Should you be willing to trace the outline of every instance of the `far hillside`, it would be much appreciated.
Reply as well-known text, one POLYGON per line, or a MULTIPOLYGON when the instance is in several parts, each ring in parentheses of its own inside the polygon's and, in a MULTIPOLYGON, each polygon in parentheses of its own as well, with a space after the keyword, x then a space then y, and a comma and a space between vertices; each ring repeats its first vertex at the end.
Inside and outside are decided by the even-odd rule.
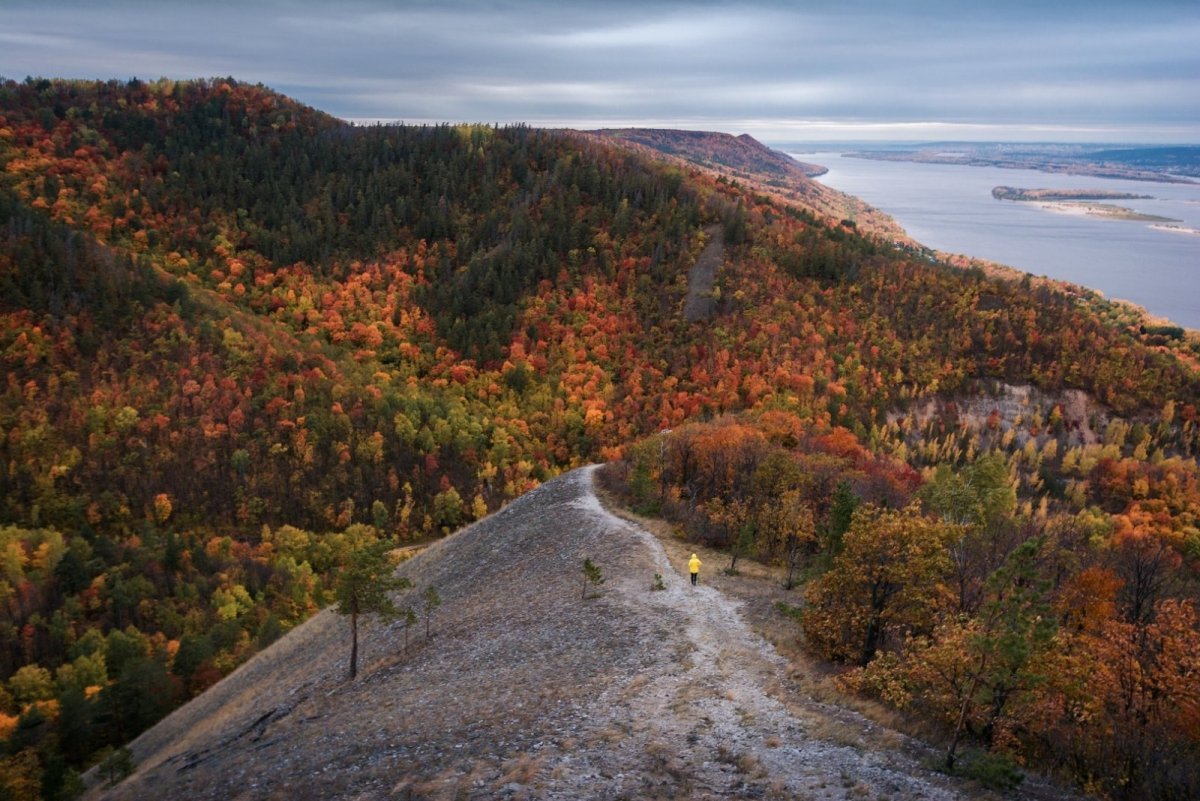
POLYGON ((822 166, 803 163, 764 145, 747 134, 738 136, 717 132, 630 128, 632 129, 605 129, 594 132, 602 137, 643 145, 670 155, 677 155, 704 165, 741 171, 749 177, 766 175, 778 179, 785 179, 801 175, 809 178, 824 174, 827 170, 822 166))
POLYGON ((864 234, 880 236, 909 248, 917 247, 894 220, 855 197, 844 194, 811 179, 828 171, 824 166, 799 162, 786 154, 768 147, 746 134, 738 136, 717 132, 652 129, 604 129, 590 134, 654 158, 666 159, 689 168, 700 167, 723 180, 769 195, 812 212, 827 222, 837 223, 851 219, 864 234))
POLYGON ((1166 146, 1148 147, 1123 148, 1094 151, 1090 157, 1103 162, 1122 163, 1135 167, 1200 178, 1200 146, 1166 146))

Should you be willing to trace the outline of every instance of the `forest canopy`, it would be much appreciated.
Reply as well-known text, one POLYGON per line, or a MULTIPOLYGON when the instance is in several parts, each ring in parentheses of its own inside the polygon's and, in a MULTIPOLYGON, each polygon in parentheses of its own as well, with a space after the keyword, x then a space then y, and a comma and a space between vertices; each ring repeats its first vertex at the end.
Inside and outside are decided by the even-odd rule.
MULTIPOLYGON (((436 537, 488 513, 561 471, 597 460, 626 459, 639 503, 685 511, 700 538, 733 545, 749 525, 761 559, 823 554, 833 583, 841 547, 863 548, 868 519, 951 548, 989 532, 1070 527, 1071 546, 1044 545, 1077 560, 1044 598, 1081 637, 1123 626, 1146 642, 1187 642, 1200 546, 1196 517, 1198 357, 1194 340, 1146 330, 1124 310, 1069 287, 1024 283, 936 262, 744 183, 657 161, 585 135, 512 126, 353 126, 237 80, 92 82, 34 79, 0 84, 0 645, 1 780, 36 774, 44 797, 55 797, 78 772, 334 599, 331 581, 363 531, 397 544, 436 537), (684 316, 689 270, 714 236, 725 245, 710 316, 690 324, 684 316), (1000 513, 963 501, 965 474, 986 457, 1014 498, 1000 513), (1000 398, 1013 386, 1037 394, 1019 413, 968 414, 968 399, 1000 398), (1166 573, 1143 593, 1128 573, 1144 558, 1166 573), (1095 407, 1080 419, 1063 393, 1083 393, 1095 407), (962 539, 943 529, 955 508, 962 539)), ((833 659, 901 667, 976 629, 914 627, 899 613, 878 618, 873 643, 815 638, 833 659)), ((994 601, 996 583, 1028 567, 1013 556, 961 578, 978 611, 994 601)), ((922 579, 953 585, 934 549, 922 579)), ((938 583, 920 609, 950 609, 938 583)))

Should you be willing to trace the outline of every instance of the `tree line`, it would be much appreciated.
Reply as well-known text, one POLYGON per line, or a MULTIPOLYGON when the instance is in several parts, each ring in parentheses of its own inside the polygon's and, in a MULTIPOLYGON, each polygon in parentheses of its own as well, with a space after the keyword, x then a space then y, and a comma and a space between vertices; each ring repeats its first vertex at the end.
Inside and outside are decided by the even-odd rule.
MULTIPOLYGON (((731 571, 742 556, 787 566, 787 585, 799 575, 805 589, 793 609, 812 654, 845 667, 838 681, 847 688, 939 725, 946 745, 943 763, 948 770, 965 763, 1007 781, 1019 781, 1018 765, 1033 765, 1068 776, 1085 788, 1111 798, 1186 798, 1200 788, 1197 696, 1193 690, 1200 636, 1196 606, 1200 598, 1200 538, 1194 525, 1200 506, 1200 477, 1194 461, 1164 460, 1154 466, 1131 458, 1098 462, 1085 481, 1089 490, 1076 498, 1056 497, 1043 486, 1040 500, 1032 500, 1020 446, 1001 441, 969 458, 942 461, 917 472, 900 460, 872 455, 845 429, 824 435, 799 418, 769 414, 692 424, 647 438, 633 448, 621 471, 625 491, 635 508, 677 520, 692 539, 729 552, 731 571), (1105 484, 1122 464, 1145 477, 1141 490, 1123 499, 1105 484)), ((1112 436, 1124 428, 1119 418, 1108 423, 1112 436)), ((1125 441, 1118 454, 1138 449, 1125 441)))

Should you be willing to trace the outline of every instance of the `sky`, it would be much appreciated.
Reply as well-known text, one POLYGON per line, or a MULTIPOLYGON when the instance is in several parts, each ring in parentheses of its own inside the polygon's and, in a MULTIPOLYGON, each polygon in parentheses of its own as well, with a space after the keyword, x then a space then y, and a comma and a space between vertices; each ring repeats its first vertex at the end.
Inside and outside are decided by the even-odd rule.
POLYGON ((357 121, 525 123, 553 127, 671 127, 747 133, 768 142, 852 140, 958 140, 1200 143, 1200 0, 866 0, 699 2, 644 0, 445 0, 438 1, 128 0, 0 0, 0 77, 128 78, 231 77, 268 86, 336 116, 357 121))

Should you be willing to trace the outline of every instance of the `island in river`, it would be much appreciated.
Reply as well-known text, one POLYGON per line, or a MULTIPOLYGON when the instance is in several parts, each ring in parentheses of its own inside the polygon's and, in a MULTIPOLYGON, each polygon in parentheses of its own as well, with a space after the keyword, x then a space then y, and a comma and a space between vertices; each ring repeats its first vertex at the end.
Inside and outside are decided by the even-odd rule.
POLYGON ((1152 196, 1102 189, 1071 189, 1023 188, 997 185, 991 192, 995 199, 1025 202, 1037 202, 1041 208, 1060 213, 1081 214, 1109 219, 1158 223, 1178 223, 1180 220, 1137 211, 1126 207, 1096 201, 1128 199, 1152 199, 1152 196))
POLYGON ((1101 189, 1067 189, 1025 188, 1005 186, 998 186, 992 189, 992 195, 997 199, 1019 201, 1074 201, 1097 200, 1150 199, 1154 196, 1101 189))
POLYGON ((1078 214, 1116 220, 1149 222, 1158 224, 1179 223, 1177 219, 1139 212, 1125 207, 1108 204, 1083 201, 1062 201, 1058 202, 1044 202, 1040 204, 1042 208, 1055 212, 1071 214, 1078 214))

